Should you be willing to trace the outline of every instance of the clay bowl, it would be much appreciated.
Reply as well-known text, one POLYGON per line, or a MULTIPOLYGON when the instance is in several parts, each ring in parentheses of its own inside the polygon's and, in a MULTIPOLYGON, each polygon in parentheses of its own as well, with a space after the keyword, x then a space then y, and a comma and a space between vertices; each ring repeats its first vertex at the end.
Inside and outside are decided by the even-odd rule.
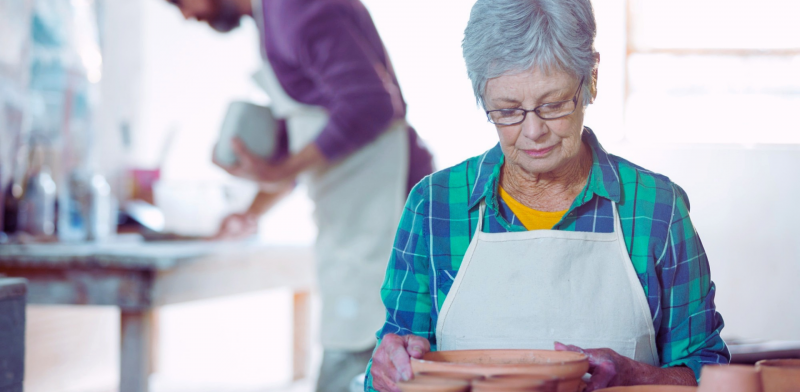
POLYGON ((402 392, 467 392, 470 388, 469 382, 464 380, 447 379, 430 377, 398 382, 397 385, 402 392))
POLYGON ((544 390, 548 390, 556 391, 560 381, 563 381, 557 377, 534 374, 498 374, 500 375, 495 375, 489 378, 489 380, 498 380, 508 382, 529 381, 540 382, 544 386, 544 390))
POLYGON ((480 380, 486 378, 482 375, 478 374, 467 373, 453 372, 422 372, 414 375, 414 379, 438 378, 443 379, 450 379, 461 380, 469 382, 476 380, 480 380))
POLYGON ((759 374, 754 366, 736 365, 707 365, 702 368, 700 382, 697 392, 761 392, 761 380, 759 374))
POLYGON ((614 387, 597 390, 599 392, 668 392, 697 392, 698 388, 690 386, 657 385, 643 385, 639 386, 634 386, 614 387))
POLYGON ((756 367, 761 375, 763 390, 765 392, 779 392, 800 391, 800 359, 785 359, 781 360, 764 360, 757 362, 756 367))
POLYGON ((539 350, 521 350, 461 350, 429 352, 420 360, 412 358, 411 365, 414 373, 431 372, 453 372, 478 374, 488 377, 503 374, 529 374, 551 376, 559 378, 558 392, 576 392, 581 384, 581 378, 586 372, 589 366, 587 357, 583 354, 565 351, 539 350))
POLYGON ((503 392, 520 392, 524 391, 547 392, 556 392, 558 387, 558 380, 549 376, 535 375, 497 375, 484 380, 473 381, 472 386, 472 392, 490 392, 494 391, 503 392))

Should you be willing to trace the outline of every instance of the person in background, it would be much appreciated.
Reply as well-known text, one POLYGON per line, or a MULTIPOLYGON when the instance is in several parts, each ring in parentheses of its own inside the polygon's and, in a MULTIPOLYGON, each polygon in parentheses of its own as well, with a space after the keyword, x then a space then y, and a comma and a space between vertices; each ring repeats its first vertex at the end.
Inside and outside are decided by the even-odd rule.
POLYGON ((384 323, 383 307, 379 293, 394 235, 408 191, 422 178, 432 172, 432 157, 415 132, 405 121, 406 106, 386 50, 366 8, 357 0, 166 0, 178 7, 185 18, 205 22, 218 32, 227 32, 237 27, 244 16, 252 17, 258 26, 263 67, 258 76, 270 99, 272 112, 281 120, 283 158, 266 160, 251 154, 242 143, 233 143, 239 162, 235 167, 221 166, 231 174, 258 182, 262 188, 246 212, 230 215, 221 226, 218 238, 235 238, 250 235, 256 231, 258 218, 292 189, 297 181, 304 182, 315 205, 314 218, 319 230, 315 246, 322 303, 321 339, 324 350, 317 391, 345 391, 353 377, 364 372, 376 342, 374 332, 384 323))
POLYGON ((584 125, 584 114, 597 95, 599 56, 594 47, 596 24, 590 0, 476 0, 461 45, 476 99, 496 128, 499 143, 481 155, 426 177, 411 191, 398 231, 382 292, 387 316, 365 385, 367 390, 399 392, 397 383, 413 377, 410 361, 432 350, 507 349, 550 349, 576 351, 588 355, 590 376, 586 392, 613 386, 658 384, 695 386, 704 365, 729 363, 730 353, 720 334, 724 323, 714 304, 716 289, 711 279, 707 256, 690 218, 688 197, 682 188, 663 175, 649 171, 604 150, 596 133, 584 125))

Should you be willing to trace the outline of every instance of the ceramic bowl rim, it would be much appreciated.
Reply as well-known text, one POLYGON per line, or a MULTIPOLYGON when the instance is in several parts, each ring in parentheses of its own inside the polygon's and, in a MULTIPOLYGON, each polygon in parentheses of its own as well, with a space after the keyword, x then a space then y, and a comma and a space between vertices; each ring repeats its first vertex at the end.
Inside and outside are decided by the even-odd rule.
POLYGON ((561 366, 571 364, 575 364, 588 361, 588 357, 586 354, 568 351, 543 350, 527 349, 482 349, 480 350, 449 350, 430 352, 425 355, 446 352, 456 352, 467 353, 486 352, 509 351, 532 353, 548 353, 557 352, 568 356, 572 356, 575 358, 543 363, 522 363, 502 364, 480 363, 453 362, 445 361, 422 359, 411 358, 412 361, 423 363, 434 363, 448 366, 471 367, 505 368, 512 367, 529 367, 552 366, 561 366))
POLYGON ((755 366, 758 367, 781 368, 796 369, 800 369, 800 359, 796 358, 785 358, 781 359, 764 359, 756 362, 755 366), (782 364, 788 362, 791 364, 782 364))

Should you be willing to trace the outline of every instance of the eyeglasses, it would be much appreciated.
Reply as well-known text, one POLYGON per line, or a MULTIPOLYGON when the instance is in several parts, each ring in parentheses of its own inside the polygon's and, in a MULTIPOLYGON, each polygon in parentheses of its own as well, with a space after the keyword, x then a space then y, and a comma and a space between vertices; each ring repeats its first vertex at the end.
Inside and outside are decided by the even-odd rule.
POLYGON ((541 120, 552 120, 564 117, 573 113, 577 107, 578 95, 582 89, 584 78, 582 78, 572 100, 568 100, 543 104, 531 110, 521 109, 523 108, 502 109, 486 111, 489 122, 493 124, 503 126, 520 124, 524 121, 528 112, 534 112, 541 120))

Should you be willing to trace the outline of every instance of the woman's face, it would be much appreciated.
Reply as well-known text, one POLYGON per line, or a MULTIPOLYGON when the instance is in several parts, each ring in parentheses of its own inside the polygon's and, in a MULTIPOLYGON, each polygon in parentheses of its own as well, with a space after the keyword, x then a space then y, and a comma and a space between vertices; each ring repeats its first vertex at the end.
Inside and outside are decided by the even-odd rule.
MULTIPOLYGON (((534 175, 557 172, 578 157, 581 150, 581 138, 583 127, 584 111, 582 89, 578 94, 578 106, 571 115, 552 120, 543 120, 532 112, 527 113, 525 120, 520 124, 507 126, 496 125, 502 149, 507 163, 534 175)), ((487 83, 484 99, 486 104, 486 110, 520 108, 531 110, 543 104, 574 99, 580 80, 563 72, 551 72, 549 76, 535 68, 518 74, 506 75, 491 79, 487 83)))

